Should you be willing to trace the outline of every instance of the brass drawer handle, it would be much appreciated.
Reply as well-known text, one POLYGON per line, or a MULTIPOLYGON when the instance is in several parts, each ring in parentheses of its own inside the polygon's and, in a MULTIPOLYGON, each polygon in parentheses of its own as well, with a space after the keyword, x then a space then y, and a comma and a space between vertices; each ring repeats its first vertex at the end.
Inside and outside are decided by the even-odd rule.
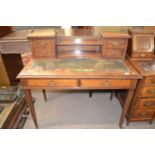
POLYGON ((140 113, 141 118, 142 117, 146 117, 148 113, 146 112, 142 112, 144 113, 140 113))
POLYGON ((52 80, 49 84, 51 86, 56 86, 56 82, 55 84, 52 80))
POLYGON ((150 91, 151 94, 155 94, 155 89, 151 90, 150 91))
POLYGON ((155 102, 148 102, 143 104, 145 105, 143 106, 147 106, 150 107, 155 106, 155 102))
POLYGON ((103 81, 103 86, 106 88, 110 86, 110 82, 109 81, 105 81, 104 83, 103 81))
POLYGON ((146 54, 141 54, 140 56, 141 58, 145 58, 146 56, 146 54))
POLYGON ((113 41, 112 44, 114 46, 119 46, 119 42, 115 41, 113 41))

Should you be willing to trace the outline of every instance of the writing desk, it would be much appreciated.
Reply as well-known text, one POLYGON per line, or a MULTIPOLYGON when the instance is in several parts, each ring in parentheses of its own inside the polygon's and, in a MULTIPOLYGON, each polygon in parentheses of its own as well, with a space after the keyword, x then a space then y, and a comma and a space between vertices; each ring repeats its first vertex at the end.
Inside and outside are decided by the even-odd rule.
POLYGON ((100 90, 123 89, 127 90, 127 97, 124 103, 120 120, 119 124, 121 128, 124 118, 126 117, 129 106, 136 87, 137 81, 140 77, 136 71, 130 64, 127 60, 110 60, 97 58, 95 59, 69 59, 43 59, 31 60, 18 76, 21 81, 21 84, 24 90, 26 100, 36 127, 37 129, 38 125, 36 115, 31 95, 31 89, 51 89, 56 90, 54 89, 65 90, 100 90))

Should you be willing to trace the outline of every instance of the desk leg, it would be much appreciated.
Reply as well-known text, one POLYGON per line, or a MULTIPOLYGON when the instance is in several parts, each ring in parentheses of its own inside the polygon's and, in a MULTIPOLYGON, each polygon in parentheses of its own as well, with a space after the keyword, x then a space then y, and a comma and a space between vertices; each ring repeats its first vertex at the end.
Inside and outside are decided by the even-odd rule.
POLYGON ((38 128, 38 125, 35 111, 33 102, 31 94, 31 91, 29 89, 25 89, 24 91, 26 102, 29 108, 32 118, 36 128, 38 128))
POLYGON ((47 101, 47 99, 46 90, 44 89, 42 89, 43 94, 45 102, 47 101))
POLYGON ((122 127, 122 125, 125 117, 126 117, 129 107, 130 104, 134 93, 134 90, 129 90, 128 95, 125 102, 122 112, 120 119, 119 125, 121 129, 122 127))
POLYGON ((92 97, 92 93, 94 92, 90 91, 89 92, 89 97, 91 98, 92 97))

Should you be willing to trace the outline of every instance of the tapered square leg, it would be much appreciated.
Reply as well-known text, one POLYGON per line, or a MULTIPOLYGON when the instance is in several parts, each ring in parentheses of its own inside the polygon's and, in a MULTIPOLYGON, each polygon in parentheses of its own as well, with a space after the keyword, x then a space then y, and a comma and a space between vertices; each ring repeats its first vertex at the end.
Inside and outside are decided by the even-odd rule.
POLYGON ((129 90, 128 93, 125 103, 123 108, 122 113, 120 118, 119 127, 122 128, 122 125, 125 117, 126 117, 129 107, 130 104, 134 93, 134 90, 129 90))
POLYGON ((32 118, 36 128, 38 128, 38 125, 35 111, 32 97, 31 92, 29 89, 25 89, 24 91, 25 97, 26 102, 29 108, 32 118))

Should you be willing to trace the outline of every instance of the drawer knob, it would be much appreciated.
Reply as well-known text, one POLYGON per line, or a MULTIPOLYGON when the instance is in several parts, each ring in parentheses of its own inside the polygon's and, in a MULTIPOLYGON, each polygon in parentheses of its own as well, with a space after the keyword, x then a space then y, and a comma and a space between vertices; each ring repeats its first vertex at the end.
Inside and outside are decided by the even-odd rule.
POLYGON ((110 86, 110 82, 109 81, 105 81, 103 84, 104 87, 106 88, 110 86))
POLYGON ((115 41, 113 41, 112 44, 114 46, 119 46, 119 42, 115 41))
POLYGON ((56 84, 52 81, 48 84, 50 84, 50 86, 55 86, 56 84))
POLYGON ((150 107, 155 106, 155 102, 147 102, 149 103, 145 103, 144 106, 150 107))
POLYGON ((146 56, 146 54, 141 54, 140 56, 141 58, 145 58, 146 56))

